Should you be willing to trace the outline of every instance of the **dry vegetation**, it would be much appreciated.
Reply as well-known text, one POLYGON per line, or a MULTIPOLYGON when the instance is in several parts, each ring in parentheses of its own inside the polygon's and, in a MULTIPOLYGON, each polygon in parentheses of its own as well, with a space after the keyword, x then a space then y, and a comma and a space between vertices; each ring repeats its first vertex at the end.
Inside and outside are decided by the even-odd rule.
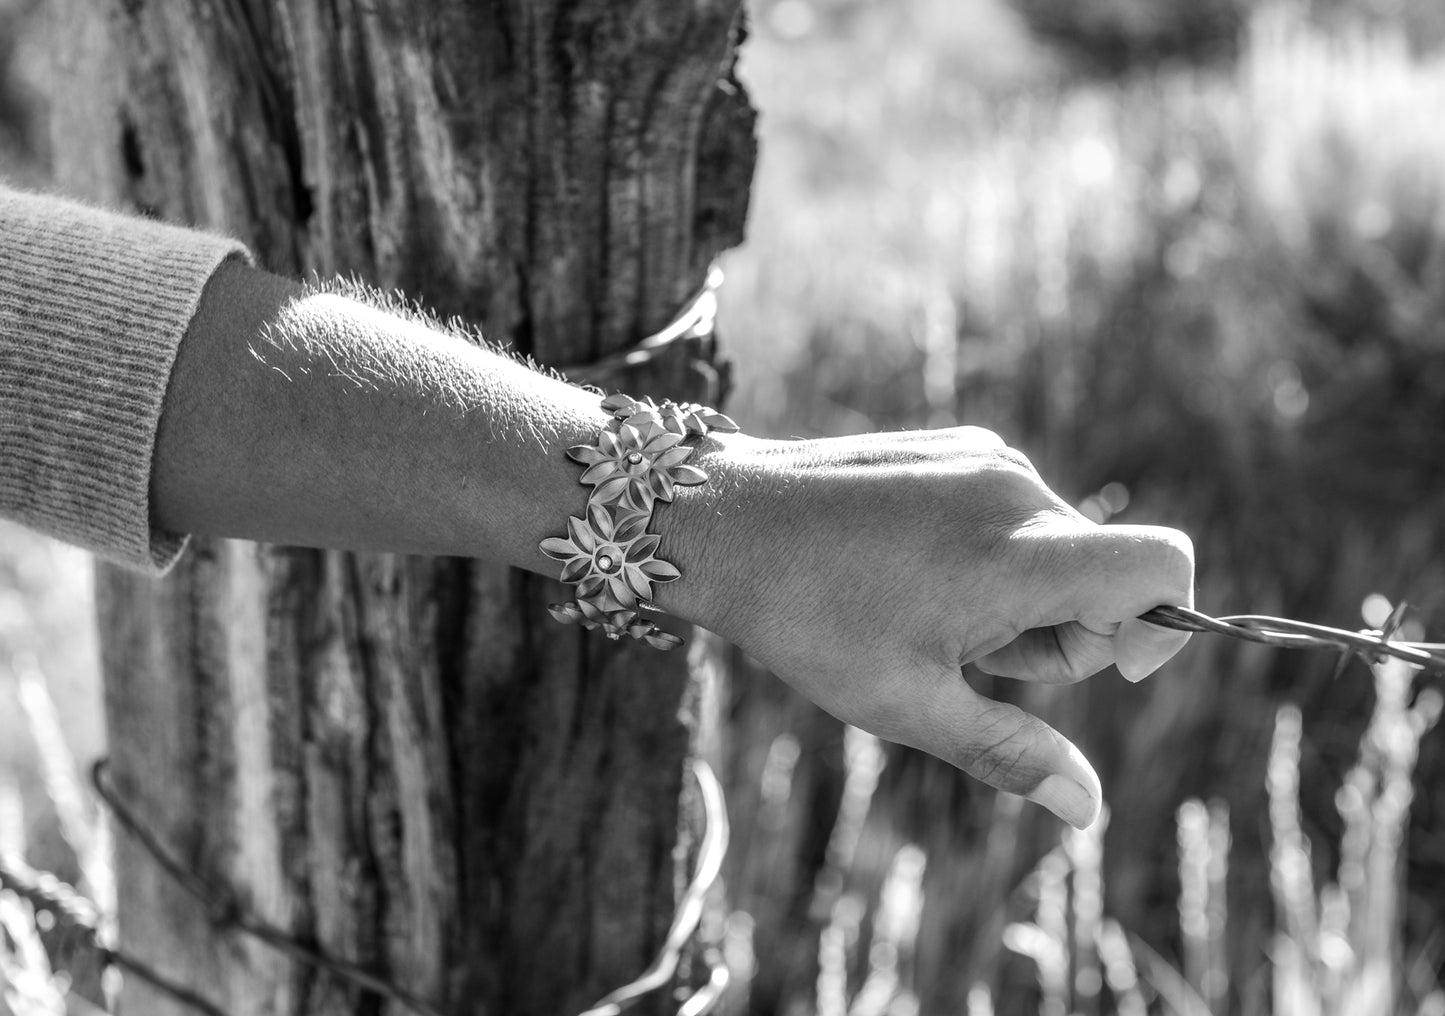
MULTIPOLYGON (((1196 536, 1203 608, 1265 611, 1351 624, 1373 590, 1407 599, 1437 629, 1445 615, 1442 461, 1445 387, 1445 64, 1387 20, 1307 19, 1296 4, 1252 13, 1236 56, 1224 64, 1157 64, 1127 76, 1079 81, 983 4, 917 0, 905 5, 778 3, 755 35, 750 80, 765 111, 763 161, 748 247, 730 259, 724 321, 740 364, 735 416, 782 436, 970 422, 997 428, 1094 517, 1178 525, 1196 536)), ((1106 676, 1068 691, 991 687, 1028 703, 1075 737, 1099 765, 1113 817, 1097 848, 1076 838, 1060 851, 1057 825, 908 751, 884 750, 870 805, 828 837, 847 769, 839 733, 805 708, 745 678, 737 697, 739 814, 771 816, 734 849, 733 896, 759 961, 751 984, 754 1012, 1214 1012, 1430 1012, 1440 1005, 1445 809, 1439 736, 1422 740, 1409 819, 1391 840, 1382 808, 1362 812, 1348 788, 1377 700, 1367 668, 1356 662, 1333 681, 1334 659, 1249 649, 1204 638, 1141 690, 1106 676), (1269 802, 1277 709, 1293 702, 1299 730, 1297 846, 1313 845, 1308 865, 1277 843, 1284 807, 1269 802), (1363 814, 1382 839, 1370 899, 1399 894, 1366 932, 1339 900, 1354 893, 1363 814), (897 946, 877 929, 899 857, 918 879, 917 935, 897 946), (1286 863, 1318 902, 1315 925, 1296 923, 1272 895, 1286 863), (1370 951, 1388 986, 1362 988, 1340 945, 1370 951), (896 967, 893 993, 864 989, 880 958, 896 967), (1128 943, 1139 979, 1126 977, 1128 943)))
MULTIPOLYGON (((761 3, 747 70, 766 119, 750 244, 729 259, 724 323, 739 365, 734 414, 755 430, 787 435, 976 422, 1001 431, 1094 517, 1177 525, 1196 535, 1204 609, 1269 611, 1349 625, 1373 590, 1408 599, 1435 631, 1445 622, 1445 148, 1445 60, 1413 50, 1389 18, 1364 28, 1335 12, 1327 30, 1290 9, 1254 14, 1228 62, 1156 65, 1121 77, 1078 79, 1004 12, 980 0, 761 3)), ((1445 749, 1432 727, 1441 699, 1402 667, 1351 665, 1333 680, 1334 662, 1200 639, 1173 665, 1138 689, 1109 676, 1066 690, 979 685, 1037 710, 1084 745, 1104 776, 1110 821, 1080 835, 927 759, 843 728, 735 658, 724 766, 734 818, 725 944, 737 984, 728 1011, 843 1016, 1016 1013, 1433 1016, 1445 1013, 1439 973, 1445 952, 1445 749)), ((0 846, 108 894, 96 827, 64 747, 85 758, 101 748, 84 570, 77 556, 9 529, 0 531, 0 846), (49 677, 64 733, 52 722, 40 672, 49 677)), ((91 971, 65 1001, 64 942, 15 897, 0 893, 0 1014, 84 1012, 99 995, 91 971)))

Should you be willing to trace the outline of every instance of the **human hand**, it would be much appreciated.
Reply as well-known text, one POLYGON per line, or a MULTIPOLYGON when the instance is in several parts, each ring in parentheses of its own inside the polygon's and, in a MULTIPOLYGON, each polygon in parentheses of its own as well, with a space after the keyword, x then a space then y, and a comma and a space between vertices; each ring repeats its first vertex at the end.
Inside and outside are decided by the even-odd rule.
POLYGON ((685 578, 668 586, 662 605, 729 638, 835 716, 883 737, 930 752, 993 786, 1028 797, 1078 827, 1090 824, 1099 812, 1098 778, 1077 748, 1036 716, 979 695, 964 681, 960 667, 970 663, 989 674, 1050 683, 1076 682, 1114 663, 1129 680, 1142 679, 1179 651, 1188 636, 1139 621, 1137 616, 1157 604, 1192 605, 1193 563, 1189 537, 1170 528, 1094 525, 1046 487, 1028 461, 987 430, 969 428, 796 442, 759 441, 735 436, 699 452, 711 481, 679 498, 663 541, 685 578))

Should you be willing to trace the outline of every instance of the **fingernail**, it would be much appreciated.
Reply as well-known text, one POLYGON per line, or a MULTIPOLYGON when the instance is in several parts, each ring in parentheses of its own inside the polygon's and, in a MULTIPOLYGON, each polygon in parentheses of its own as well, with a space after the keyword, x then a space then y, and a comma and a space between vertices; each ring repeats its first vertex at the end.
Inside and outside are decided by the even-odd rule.
POLYGON ((1132 683, 1139 683, 1156 671, 1165 661, 1154 663, 1141 663, 1137 661, 1121 660, 1116 664, 1122 676, 1132 683))
POLYGON ((1097 816, 1098 806, 1085 788, 1070 778, 1055 774, 1045 777, 1027 797, 1031 801, 1044 807, 1074 827, 1081 829, 1090 826, 1097 816))
POLYGON ((1188 641, 1188 635, 1138 619, 1131 619, 1122 623, 1114 636, 1117 669, 1129 682, 1138 683, 1160 669, 1188 641))

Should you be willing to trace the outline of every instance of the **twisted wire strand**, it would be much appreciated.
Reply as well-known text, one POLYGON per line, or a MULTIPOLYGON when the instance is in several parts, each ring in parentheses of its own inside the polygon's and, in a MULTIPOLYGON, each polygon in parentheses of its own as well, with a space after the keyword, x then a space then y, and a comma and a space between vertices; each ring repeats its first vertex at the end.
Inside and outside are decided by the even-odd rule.
POLYGON ((1308 649, 1326 649, 1359 654, 1372 661, 1391 656, 1430 671, 1445 674, 1445 643, 1412 642, 1395 640, 1392 636, 1398 628, 1403 610, 1397 609, 1381 631, 1353 631, 1300 621, 1263 615, 1234 615, 1215 617, 1190 608, 1174 606, 1159 606, 1140 615, 1141 620, 1178 631, 1214 633, 1244 641, 1283 648, 1308 649))
MULTIPOLYGON (((729 832, 723 788, 711 768, 702 759, 693 759, 690 766, 699 788, 706 822, 694 875, 678 906, 664 944, 651 965, 633 981, 614 990, 583 1012, 580 1016, 617 1016, 644 996, 667 986, 670 982, 683 950, 701 922, 706 895, 719 876, 728 841, 729 832)), ((684 1016, 701 1016, 714 1008, 729 978, 726 968, 711 954, 704 958, 710 967, 710 980, 685 1003, 680 1012, 684 1016)))
POLYGON ((717 295, 723 282, 723 273, 719 264, 713 263, 709 267, 703 283, 667 325, 623 351, 583 364, 566 365, 557 369, 570 378, 584 381, 604 378, 621 370, 634 369, 660 357, 678 342, 689 339, 702 339, 713 335, 718 303, 717 295))
POLYGON ((713 1011, 721 1000, 724 992, 730 983, 730 973, 721 954, 716 949, 709 949, 704 956, 704 961, 709 970, 709 979, 685 1001, 678 1011, 678 1016, 702 1016, 713 1011))
MULTIPOLYGON (((444 1016, 439 1009, 357 965, 331 956, 296 939, 286 931, 246 914, 232 893, 217 889, 179 860, 138 819, 110 782, 108 760, 102 758, 92 768, 91 776, 96 792, 119 823, 163 870, 202 904, 214 922, 256 938, 292 959, 318 967, 425 1016, 444 1016)), ((605 996, 581 1016, 616 1016, 646 995, 669 986, 683 950, 700 924, 706 896, 719 877, 729 835, 723 788, 710 766, 696 758, 690 765, 702 799, 705 827, 693 877, 679 904, 665 942, 654 961, 639 977, 605 996)), ((224 1011, 189 988, 170 979, 130 955, 107 946, 102 939, 98 912, 90 900, 50 873, 33 869, 17 858, 0 855, 0 888, 10 889, 69 925, 84 930, 88 942, 105 960, 142 978, 156 989, 208 1016, 225 1016, 224 1011)), ((682 1005, 678 1016, 701 1016, 714 1010, 729 982, 729 973, 718 951, 710 948, 702 957, 710 976, 682 1005)))
POLYGON ((18 856, 0 854, 0 889, 11 891, 37 909, 51 913, 61 925, 80 931, 86 944, 98 954, 104 962, 136 977, 206 1016, 227 1016, 224 1012, 198 994, 122 950, 110 947, 100 927, 100 916, 93 902, 52 874, 32 867, 18 856))
MULTIPOLYGON (((217 889, 177 859, 138 819, 116 792, 109 779, 108 760, 101 758, 92 769, 92 782, 98 794, 120 824, 173 879, 200 902, 218 925, 235 929, 260 941, 290 958, 330 972, 356 986, 392 1001, 423 1016, 443 1016, 441 1011, 424 1000, 354 963, 336 958, 300 941, 284 930, 245 913, 232 893, 217 889)), ((220 1010, 207 1003, 205 1010, 219 1014, 220 1010)), ((165 988, 172 995, 178 994, 171 988, 165 988)))

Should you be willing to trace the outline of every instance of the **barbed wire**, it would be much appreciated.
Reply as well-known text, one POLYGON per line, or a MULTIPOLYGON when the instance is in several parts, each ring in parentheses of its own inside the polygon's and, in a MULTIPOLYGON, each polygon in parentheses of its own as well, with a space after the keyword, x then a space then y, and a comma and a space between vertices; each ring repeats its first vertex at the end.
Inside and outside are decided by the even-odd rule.
MULTIPOLYGON (((174 881, 200 902, 215 925, 251 936, 292 959, 326 971, 423 1016, 443 1016, 442 1010, 357 964, 336 958, 245 911, 233 893, 218 888, 177 859, 129 808, 109 780, 109 763, 103 757, 92 766, 91 777, 97 794, 118 822, 174 881)), ((648 994, 669 987, 684 950, 700 924, 707 895, 719 877, 729 837, 724 792, 709 764, 695 758, 690 764, 703 805, 704 829, 692 878, 677 907, 670 930, 656 959, 639 977, 610 993, 581 1016, 616 1016, 648 994)), ((52 873, 36 869, 14 856, 0 855, 0 888, 12 891, 38 909, 52 913, 61 924, 81 931, 85 944, 97 952, 103 961, 139 977, 156 990, 207 1016, 227 1016, 223 1010, 188 987, 170 979, 139 959, 109 945, 96 904, 52 873)), ((717 949, 709 948, 701 955, 709 974, 708 980, 682 1004, 678 1016, 703 1016, 714 1009, 729 981, 728 971, 717 949)))
POLYGON ((619 352, 582 364, 563 365, 556 369, 573 380, 595 383, 624 370, 637 368, 656 359, 681 340, 709 338, 714 332, 718 305, 718 293, 723 282, 723 273, 720 266, 713 262, 709 267, 702 284, 668 323, 660 330, 619 352))
POLYGON ((1141 615, 1141 619, 1160 626, 1180 631, 1217 634, 1248 642, 1289 649, 1325 649, 1362 656, 1369 662, 1377 662, 1387 655, 1436 673, 1445 673, 1445 643, 1399 641, 1394 638, 1403 622, 1406 605, 1402 602, 1395 607, 1381 629, 1354 631, 1264 615, 1235 615, 1215 617, 1190 608, 1174 606, 1156 607, 1141 615))
MULTIPOLYGON (((695 758, 690 764, 702 799, 706 824, 694 875, 678 906, 665 942, 653 964, 636 979, 604 996, 580 1016, 617 1016, 644 996, 667 986, 675 971, 684 949, 700 923, 707 894, 719 876, 729 837, 724 791, 716 776, 706 762, 695 758)), ((728 971, 715 950, 708 950, 703 957, 710 970, 709 981, 681 1006, 678 1016, 701 1016, 713 1009, 728 981, 728 971)))
POLYGON ((165 976, 154 968, 126 952, 110 945, 98 911, 93 902, 53 874, 30 866, 22 858, 0 853, 0 888, 14 893, 31 904, 36 910, 51 913, 59 925, 79 932, 85 945, 96 953, 102 961, 140 979, 205 1016, 227 1016, 221 1010, 187 987, 165 976))
POLYGON ((135 815, 110 784, 108 760, 102 758, 92 767, 92 781, 97 793, 115 818, 176 883, 198 900, 218 927, 238 931, 262 942, 292 959, 325 970, 358 987, 394 1002, 423 1016, 444 1016, 438 1008, 359 965, 330 955, 298 939, 287 931, 247 913, 233 892, 218 888, 177 859, 135 815))

